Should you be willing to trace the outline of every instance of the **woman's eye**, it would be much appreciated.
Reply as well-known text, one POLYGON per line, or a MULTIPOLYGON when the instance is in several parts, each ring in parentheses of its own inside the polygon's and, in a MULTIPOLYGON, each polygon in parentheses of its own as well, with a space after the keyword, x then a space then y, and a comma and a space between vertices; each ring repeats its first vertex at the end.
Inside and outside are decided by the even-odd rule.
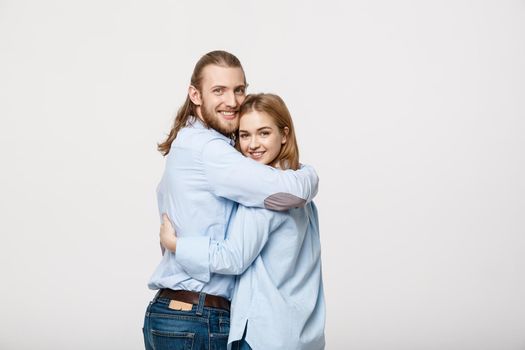
POLYGON ((262 134, 260 135, 265 136, 269 136, 270 134, 270 132, 264 131, 260 133, 262 134))
POLYGON ((238 138, 244 139, 248 137, 248 135, 246 134, 242 134, 238 136, 240 137, 238 138))

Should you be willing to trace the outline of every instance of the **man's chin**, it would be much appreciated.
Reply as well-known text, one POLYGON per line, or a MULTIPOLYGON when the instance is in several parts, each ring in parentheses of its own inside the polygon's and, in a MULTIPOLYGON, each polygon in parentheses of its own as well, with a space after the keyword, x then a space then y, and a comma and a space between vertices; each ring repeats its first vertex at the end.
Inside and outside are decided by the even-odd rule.
POLYGON ((235 132, 238 128, 238 124, 237 120, 233 120, 231 121, 222 121, 220 124, 220 130, 216 130, 224 134, 231 134, 235 132))
POLYGON ((239 119, 238 117, 234 119, 230 120, 226 120, 219 115, 212 116, 213 114, 209 115, 203 114, 203 118, 206 124, 211 128, 224 135, 229 136, 237 130, 239 125, 239 119))

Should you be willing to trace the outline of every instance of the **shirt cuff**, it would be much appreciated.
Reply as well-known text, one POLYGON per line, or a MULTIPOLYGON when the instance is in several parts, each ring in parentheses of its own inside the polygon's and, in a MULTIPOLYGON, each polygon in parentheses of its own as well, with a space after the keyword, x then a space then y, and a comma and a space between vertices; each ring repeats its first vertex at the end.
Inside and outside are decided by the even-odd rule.
POLYGON ((177 263, 180 264, 188 275, 193 278, 203 282, 207 282, 210 280, 209 257, 209 253, 210 237, 178 237, 175 258, 177 263))

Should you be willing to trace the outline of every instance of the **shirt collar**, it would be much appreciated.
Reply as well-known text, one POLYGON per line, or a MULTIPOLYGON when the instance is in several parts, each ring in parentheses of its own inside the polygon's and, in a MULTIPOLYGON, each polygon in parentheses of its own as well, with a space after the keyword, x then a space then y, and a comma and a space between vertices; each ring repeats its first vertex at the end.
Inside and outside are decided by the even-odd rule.
POLYGON ((206 129, 208 130, 215 135, 223 139, 231 145, 233 146, 235 143, 235 141, 228 137, 220 133, 214 129, 207 126, 206 126, 200 118, 194 116, 190 116, 187 121, 186 126, 188 126, 192 127, 196 129, 206 129))

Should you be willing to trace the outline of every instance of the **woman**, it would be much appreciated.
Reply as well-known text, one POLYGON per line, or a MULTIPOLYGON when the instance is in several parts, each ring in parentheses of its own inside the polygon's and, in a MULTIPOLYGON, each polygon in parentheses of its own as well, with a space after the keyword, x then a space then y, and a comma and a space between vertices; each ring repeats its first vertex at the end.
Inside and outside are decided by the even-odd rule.
MULTIPOLYGON (((233 343, 233 349, 324 349, 324 336, 325 308, 321 271, 320 246, 317 211, 314 204, 310 202, 305 207, 293 209, 286 212, 277 212, 256 208, 249 208, 239 205, 230 222, 226 241, 210 241, 208 237, 177 237, 168 219, 164 215, 164 223, 161 228, 161 243, 169 250, 176 251, 177 261, 202 278, 209 278, 210 273, 227 274, 239 274, 233 296, 229 343, 233 343), (208 261, 203 265, 202 256, 208 256, 208 261)), ((246 156, 258 162, 277 168, 295 170, 299 168, 299 154, 293 124, 288 109, 280 97, 270 94, 255 94, 247 97, 240 110, 240 125, 238 133, 238 149, 246 156)))

